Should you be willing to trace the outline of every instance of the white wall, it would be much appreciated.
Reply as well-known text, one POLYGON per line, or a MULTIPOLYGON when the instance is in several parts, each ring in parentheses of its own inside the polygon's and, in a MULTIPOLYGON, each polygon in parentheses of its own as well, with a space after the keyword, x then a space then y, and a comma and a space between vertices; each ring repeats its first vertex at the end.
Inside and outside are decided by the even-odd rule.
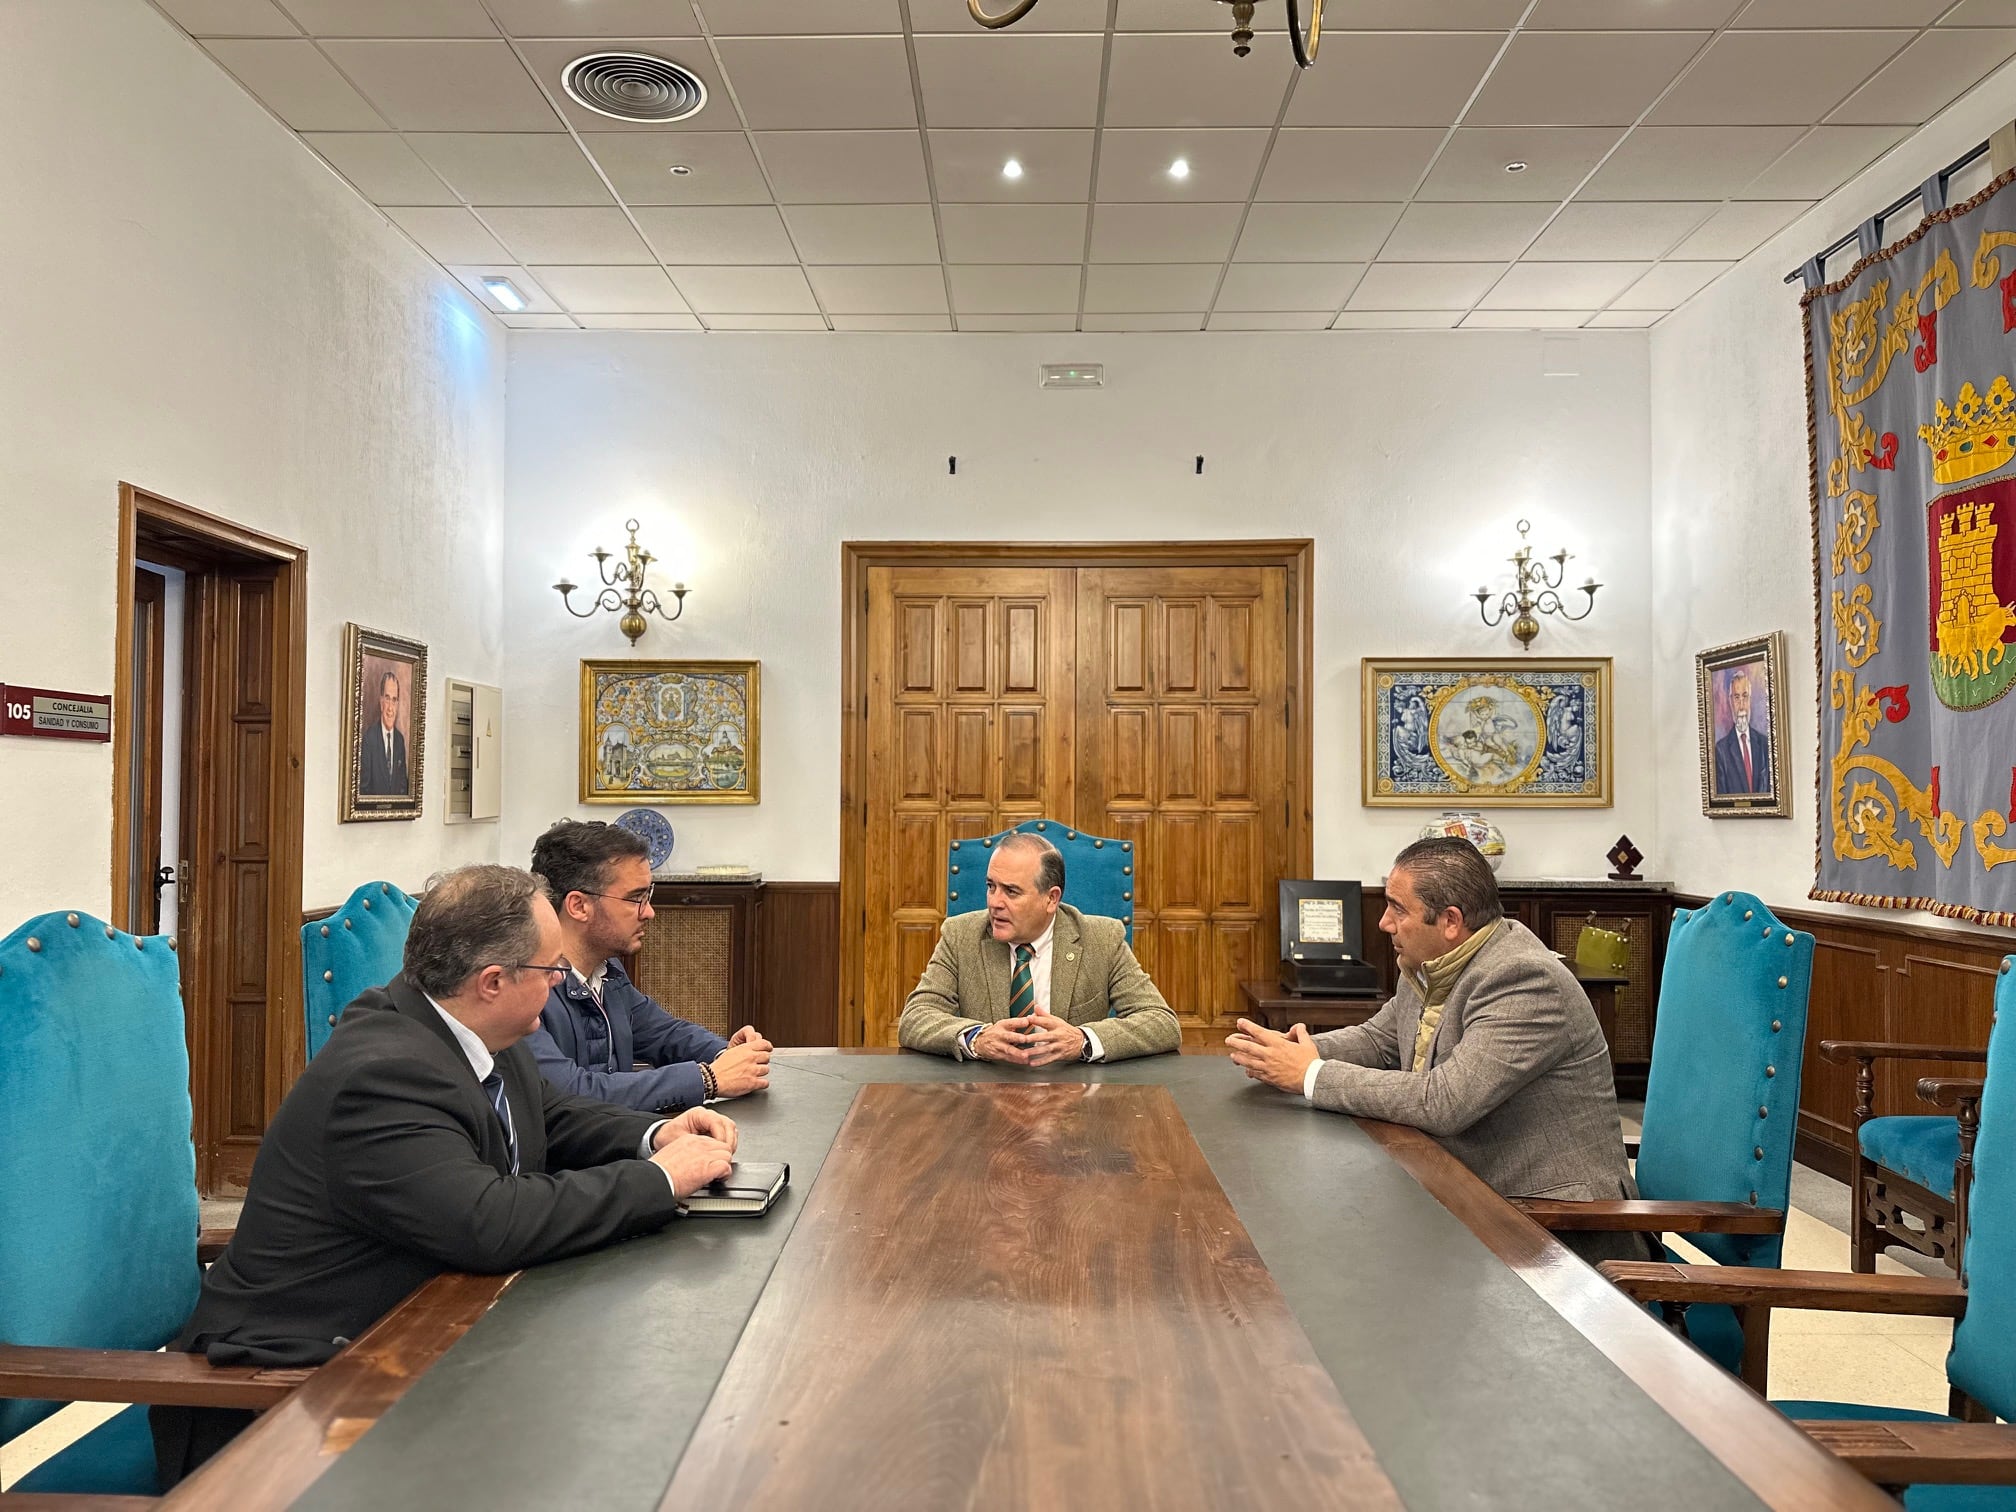
MULTIPOLYGON (((1652 479, 1659 826, 1672 879, 1685 891, 1745 887, 1773 904, 1896 919, 1898 914, 1807 902, 1814 878, 1818 722, 1804 350, 1798 286, 1781 282, 1786 272, 2016 117, 2016 65, 2004 69, 1653 330, 1651 343, 1652 479), (1791 820, 1710 820, 1702 815, 1693 657, 1700 650, 1776 629, 1787 633, 1792 813, 1791 820)), ((1910 230, 1902 218, 1887 229, 1886 241, 1910 230)))
POLYGON ((1488 333, 1156 336, 734 336, 515 334, 510 350, 505 608, 508 661, 504 858, 521 857, 540 828, 566 813, 610 817, 577 805, 578 661, 626 656, 759 657, 763 664, 763 799, 759 807, 671 807, 679 866, 740 860, 782 879, 838 877, 840 543, 845 540, 952 539, 1061 541, 1308 536, 1316 538, 1315 859, 1319 874, 1375 878, 1427 815, 1418 810, 1364 809, 1359 802, 1359 657, 1366 655, 1517 655, 1507 632, 1484 630, 1469 592, 1485 579, 1503 585, 1517 517, 1530 516, 1544 551, 1565 543, 1607 585, 1587 623, 1545 626, 1537 652, 1616 657, 1617 806, 1608 810, 1498 811, 1510 842, 1505 877, 1601 875, 1609 843, 1628 830, 1662 876, 1652 772, 1645 336, 1625 331, 1577 337, 1580 377, 1543 379, 1538 335, 1488 333), (654 626, 632 654, 611 617, 570 620, 548 584, 592 575, 591 548, 621 546, 623 519, 635 515, 666 576, 693 586, 679 624, 654 626), (1041 392, 1037 369, 1044 361, 1103 361, 1109 386, 1101 392, 1041 392))
MULTIPOLYGON (((445 673, 500 681, 504 332, 153 10, 135 0, 9 0, 0 7, 0 56, 14 60, 0 103, 0 475, 0 680, 102 693, 113 686, 117 492, 121 479, 309 548, 305 901, 335 903, 356 882, 381 876, 411 887, 439 864, 495 856, 495 826, 442 827, 445 721, 430 724, 426 817, 416 823, 339 826, 335 820, 341 625, 348 618, 429 643, 437 709, 445 673)), ((47 907, 108 908, 112 756, 108 746, 7 738, 0 756, 0 931, 47 907)))

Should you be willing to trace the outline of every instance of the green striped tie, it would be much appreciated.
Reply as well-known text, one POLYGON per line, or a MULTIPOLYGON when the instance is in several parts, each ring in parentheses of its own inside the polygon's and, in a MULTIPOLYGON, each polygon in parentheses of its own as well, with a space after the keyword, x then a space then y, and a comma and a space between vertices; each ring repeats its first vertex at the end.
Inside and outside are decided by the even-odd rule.
POLYGON ((1008 1016, 1015 1017, 1033 1013, 1035 1008, 1035 994, 1031 964, 1034 948, 1025 944, 1014 946, 1015 967, 1011 981, 1011 998, 1008 1016))

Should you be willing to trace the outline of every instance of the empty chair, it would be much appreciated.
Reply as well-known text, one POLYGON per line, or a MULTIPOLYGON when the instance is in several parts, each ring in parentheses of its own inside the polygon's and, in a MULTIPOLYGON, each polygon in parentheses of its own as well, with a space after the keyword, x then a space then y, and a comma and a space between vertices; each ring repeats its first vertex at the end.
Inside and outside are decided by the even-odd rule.
POLYGON ((344 1008, 365 990, 387 984, 402 968, 404 946, 417 901, 389 882, 375 881, 361 885, 330 917, 301 926, 306 1024, 306 1054, 311 1059, 326 1042, 344 1008))

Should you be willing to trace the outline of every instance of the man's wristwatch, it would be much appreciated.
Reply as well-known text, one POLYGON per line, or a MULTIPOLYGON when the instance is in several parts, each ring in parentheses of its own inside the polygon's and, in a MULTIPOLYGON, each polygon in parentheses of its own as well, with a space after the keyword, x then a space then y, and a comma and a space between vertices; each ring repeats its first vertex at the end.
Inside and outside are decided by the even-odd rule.
POLYGON ((1077 1060, 1084 1063, 1090 1063, 1093 1058, 1093 1042, 1091 1036, 1081 1028, 1081 1050, 1077 1060))

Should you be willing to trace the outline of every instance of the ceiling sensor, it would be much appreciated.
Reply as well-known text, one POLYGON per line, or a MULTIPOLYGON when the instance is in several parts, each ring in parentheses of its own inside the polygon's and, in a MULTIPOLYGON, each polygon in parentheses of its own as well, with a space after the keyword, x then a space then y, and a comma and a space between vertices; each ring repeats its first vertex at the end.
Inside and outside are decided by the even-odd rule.
POLYGON ((1505 165, 1504 171, 1511 174, 1516 174, 1526 171, 1529 166, 1526 161, 1514 160, 1505 165))
POLYGON ((691 174, 692 170, 690 166, 682 164, 671 165, 668 171, 675 176, 686 176, 691 174))
POLYGON ((613 119, 660 124, 679 121, 697 114, 707 103, 707 89, 699 77, 679 64, 647 54, 604 51, 579 57, 567 65, 560 80, 568 96, 585 108, 613 119))

